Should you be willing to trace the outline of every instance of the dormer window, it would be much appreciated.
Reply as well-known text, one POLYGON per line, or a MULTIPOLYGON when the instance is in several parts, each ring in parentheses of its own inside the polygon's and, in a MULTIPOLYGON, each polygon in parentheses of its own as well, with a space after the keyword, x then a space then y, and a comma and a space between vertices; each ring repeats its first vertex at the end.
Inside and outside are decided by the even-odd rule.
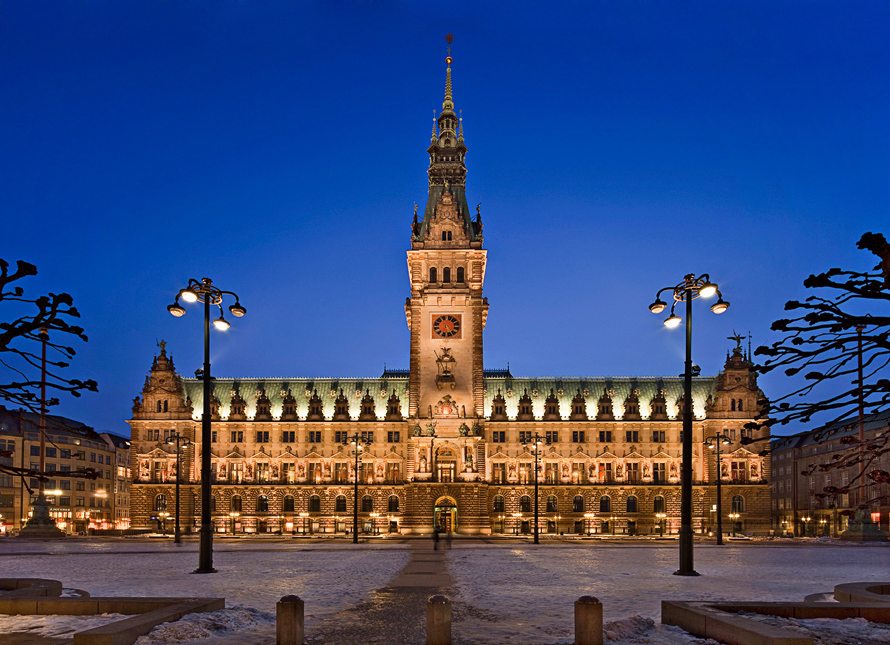
POLYGON ((452 241, 452 233, 449 229, 449 231, 443 231, 442 234, 442 240, 445 241, 452 241))

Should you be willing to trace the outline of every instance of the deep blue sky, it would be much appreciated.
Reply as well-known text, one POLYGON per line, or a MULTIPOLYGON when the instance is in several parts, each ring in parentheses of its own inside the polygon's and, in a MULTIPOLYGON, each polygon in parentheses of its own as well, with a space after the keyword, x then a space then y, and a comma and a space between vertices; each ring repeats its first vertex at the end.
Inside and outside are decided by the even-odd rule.
MULTIPOLYGON (((646 308, 658 288, 676 283, 688 272, 709 272, 733 306, 723 317, 697 308, 694 360, 710 375, 721 367, 733 328, 764 344, 785 300, 805 295, 801 283, 809 273, 835 266, 870 268, 875 259, 854 247, 862 231, 887 231, 890 198, 888 4, 880 2, 692 2, 557 3, 238 2, 97 2, 0 2, 0 206, 3 221, 0 257, 34 262, 41 274, 25 283, 28 294, 65 290, 74 296, 90 338, 68 372, 98 380, 101 393, 64 401, 58 411, 107 431, 127 434, 131 400, 139 392, 159 339, 166 339, 181 373, 189 375, 201 364, 200 310, 176 320, 165 309, 188 278, 205 276, 240 294, 249 314, 213 338, 214 373, 220 376, 378 376, 384 365, 407 368, 409 339, 402 306, 409 291, 405 260, 413 203, 424 204, 432 111, 442 106, 446 32, 454 32, 454 98, 465 119, 469 202, 481 202, 489 260, 485 291, 491 306, 485 340, 486 367, 510 366, 515 376, 677 375, 682 371, 683 333, 667 331, 646 308)), ((761 384, 774 397, 789 387, 772 375, 761 384)))

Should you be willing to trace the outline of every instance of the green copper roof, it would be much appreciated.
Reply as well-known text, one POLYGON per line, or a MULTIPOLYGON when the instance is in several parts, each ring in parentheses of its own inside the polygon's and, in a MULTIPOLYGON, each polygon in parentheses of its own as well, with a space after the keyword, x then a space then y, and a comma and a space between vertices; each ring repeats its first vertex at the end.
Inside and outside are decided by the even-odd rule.
MULTIPOLYGON (((326 379, 300 378, 284 379, 228 379, 216 378, 214 382, 214 393, 220 402, 220 416, 224 419, 228 417, 232 395, 236 382, 241 396, 246 404, 246 416, 251 419, 256 413, 256 402, 260 391, 264 390, 271 403, 272 418, 280 418, 284 399, 289 389, 296 401, 298 417, 305 418, 308 413, 308 402, 314 390, 323 401, 323 413, 326 418, 332 418, 334 411, 334 402, 341 390, 348 399, 350 416, 354 418, 359 417, 361 400, 368 390, 375 401, 375 412, 380 421, 385 417, 387 401, 394 391, 401 402, 402 415, 407 415, 408 403, 407 388, 408 378, 326 379)), ((183 378, 182 383, 187 397, 191 398, 195 418, 200 418, 203 407, 203 381, 183 378)))
MULTIPOLYGON (((571 412, 571 401, 580 390, 586 401, 588 416, 592 419, 596 414, 598 401, 604 390, 612 390, 613 413, 616 419, 622 419, 625 400, 635 388, 638 392, 639 410, 643 419, 650 417, 650 402, 656 396, 658 388, 664 388, 667 415, 671 418, 678 418, 678 403, 683 393, 683 378, 661 378, 597 377, 593 378, 485 378, 485 391, 484 414, 487 418, 491 413, 492 401, 500 391, 505 400, 507 417, 513 418, 517 415, 519 398, 527 391, 532 400, 533 413, 537 417, 543 417, 545 401, 552 390, 559 400, 560 415, 567 419, 571 412)), ((706 398, 715 393, 717 377, 693 378, 693 413, 696 418, 704 418, 706 398)))
MULTIPOLYGON (((462 218, 470 241, 476 241, 478 238, 475 233, 475 227, 473 226, 472 215, 467 202, 464 185, 450 185, 449 189, 458 207, 459 214, 462 218)), ((419 241, 425 238, 429 224, 438 203, 445 189, 444 186, 430 186, 428 201, 425 209, 418 236, 414 238, 419 241)))

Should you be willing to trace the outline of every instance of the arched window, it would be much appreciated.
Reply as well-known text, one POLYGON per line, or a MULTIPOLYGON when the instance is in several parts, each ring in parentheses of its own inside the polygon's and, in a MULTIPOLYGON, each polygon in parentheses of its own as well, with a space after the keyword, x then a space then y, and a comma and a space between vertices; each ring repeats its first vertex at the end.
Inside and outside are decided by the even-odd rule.
POLYGON ((392 513, 399 512, 399 498, 395 495, 391 495, 388 499, 388 512, 392 513))
POLYGON ((317 495, 312 495, 309 500, 309 512, 320 512, 320 497, 317 495))
POLYGON ((737 410, 739 411, 743 411, 743 400, 739 398, 738 403, 737 410))
POLYGON ((372 496, 366 495, 362 497, 361 506, 361 512, 373 512, 373 501, 372 496))
POLYGON ((665 513, 665 498, 662 496, 656 496, 654 499, 654 513, 665 513))
POLYGON ((242 508, 242 499, 240 496, 236 495, 232 497, 231 503, 231 507, 233 512, 241 512, 242 508))
POLYGON ((573 498, 573 512, 578 513, 583 512, 584 508, 584 502, 582 496, 578 495, 573 498))
POLYGON ((290 495, 284 496, 283 505, 283 512, 294 512, 295 508, 294 497, 290 495))
POLYGON ((600 512, 603 513, 611 512, 611 500, 609 496, 602 496, 599 501, 600 512))
POLYGON ((442 282, 445 283, 450 283, 451 279, 451 272, 450 267, 444 267, 443 269, 443 273, 442 282))
POLYGON ((156 496, 155 500, 154 511, 165 511, 167 507, 167 502, 166 495, 162 494, 156 496))
POLYGON ((162 404, 160 400, 158 400, 157 403, 157 411, 158 413, 162 412, 162 404))
POLYGON ((739 495, 737 495, 732 498, 732 513, 741 513, 745 512, 745 501, 743 497, 739 495))
POLYGON ((731 411, 735 411, 736 409, 736 401, 735 399, 731 399, 731 411))
POLYGON ((438 281, 437 278, 437 271, 436 267, 431 267, 429 270, 429 282, 431 283, 435 283, 438 281))
POLYGON ((529 496, 525 495, 520 498, 520 512, 531 512, 531 501, 529 496))
POLYGON ((626 501, 627 511, 629 513, 638 513, 638 501, 636 496, 629 496, 626 501))
POLYGON ((452 232, 450 231, 443 231, 442 234, 442 240, 445 241, 451 241, 452 239, 452 232))
POLYGON ((347 498, 343 495, 338 495, 335 500, 335 512, 346 512, 347 508, 347 498))
POLYGON ((262 495, 257 498, 257 506, 256 511, 262 513, 269 511, 269 501, 267 496, 262 495))
POLYGON ((546 512, 557 512, 557 497, 552 495, 547 497, 546 506, 546 512))
POLYGON ((505 511, 505 501, 503 496, 499 495, 494 497, 493 504, 493 512, 501 512, 501 513, 505 511))
MULTIPOLYGON (((163 412, 168 412, 168 400, 164 400, 163 403, 163 412)), ((740 407, 739 409, 741 409, 740 407)))
POLYGON ((465 271, 464 267, 458 267, 457 270, 457 275, 456 282, 459 283, 464 283, 465 281, 465 271))

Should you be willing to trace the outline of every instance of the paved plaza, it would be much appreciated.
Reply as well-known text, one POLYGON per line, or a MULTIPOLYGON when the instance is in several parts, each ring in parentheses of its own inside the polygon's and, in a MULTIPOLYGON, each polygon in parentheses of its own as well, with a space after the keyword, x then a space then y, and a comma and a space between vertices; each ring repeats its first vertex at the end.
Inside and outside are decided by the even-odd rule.
MULTIPOLYGON (((672 576, 677 564, 677 542, 588 542, 548 540, 537 546, 522 540, 455 539, 434 551, 431 539, 378 539, 354 545, 347 541, 278 539, 216 540, 214 563, 220 573, 199 576, 188 573, 197 565, 197 543, 191 539, 178 547, 168 540, 122 539, 76 539, 48 542, 7 539, 1 542, 0 568, 4 576, 60 579, 66 588, 88 590, 92 595, 225 596, 227 611, 194 615, 156 629, 138 643, 191 643, 209 645, 274 642, 274 605, 283 595, 296 594, 305 600, 307 641, 312 645, 327 643, 423 643, 425 599, 436 592, 452 598, 454 643, 512 643, 571 644, 573 603, 581 595, 594 595, 603 602, 608 642, 623 644, 642 636, 663 643, 703 643, 658 623, 661 599, 696 600, 802 600, 805 595, 831 591, 836 583, 888 579, 890 546, 843 544, 831 541, 731 543, 721 547, 707 543, 695 547, 697 578, 672 576)), ((0 617, 0 634, 23 629, 51 638, 44 643, 61 643, 74 628, 51 618, 0 617)))

